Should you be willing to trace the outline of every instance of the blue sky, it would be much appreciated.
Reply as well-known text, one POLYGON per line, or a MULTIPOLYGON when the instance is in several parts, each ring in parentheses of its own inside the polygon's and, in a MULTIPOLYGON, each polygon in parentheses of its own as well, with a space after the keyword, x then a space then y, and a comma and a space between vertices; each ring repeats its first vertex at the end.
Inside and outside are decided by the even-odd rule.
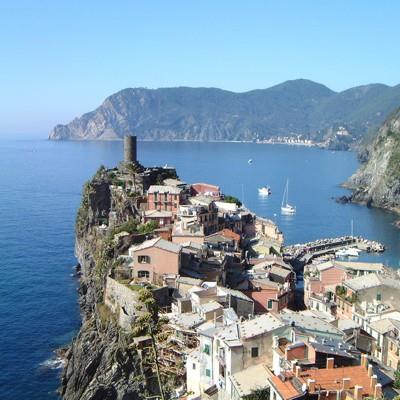
POLYGON ((213 86, 235 91, 242 91, 267 87, 289 79, 306 78, 322 83, 337 91, 361 84, 380 82, 392 85, 400 83, 400 55, 398 51, 400 3, 396 1, 340 0, 243 1, 229 0, 176 1, 172 0, 114 1, 11 1, 1 0, 0 5, 0 63, 1 81, 0 112, 0 135, 35 135, 45 137, 55 124, 69 122, 72 118, 97 107, 108 95, 127 87, 213 86))

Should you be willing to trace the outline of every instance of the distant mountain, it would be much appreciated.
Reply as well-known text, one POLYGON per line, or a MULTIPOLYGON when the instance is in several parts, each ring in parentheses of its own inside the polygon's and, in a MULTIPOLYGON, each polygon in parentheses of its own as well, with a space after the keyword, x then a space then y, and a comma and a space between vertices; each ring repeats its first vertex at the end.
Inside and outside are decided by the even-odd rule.
POLYGON ((351 177, 346 185, 354 191, 350 199, 352 201, 365 203, 369 205, 393 210, 400 213, 400 108, 391 114, 380 128, 374 140, 367 146, 364 149, 363 157, 364 161, 358 171, 351 177))
POLYGON ((285 82, 267 89, 238 93, 212 88, 194 88, 184 87, 155 89, 135 88, 125 89, 110 96, 95 110, 75 119, 67 125, 57 125, 50 134, 49 138, 55 140, 107 140, 120 138, 126 134, 136 134, 140 139, 157 140, 251 140, 282 136, 302 134, 306 137, 321 140, 333 135, 338 127, 343 126, 351 133, 351 140, 357 140, 370 130, 376 128, 394 108, 400 105, 400 85, 393 87, 377 84, 363 86, 336 93, 325 86, 308 80, 301 79, 285 82))

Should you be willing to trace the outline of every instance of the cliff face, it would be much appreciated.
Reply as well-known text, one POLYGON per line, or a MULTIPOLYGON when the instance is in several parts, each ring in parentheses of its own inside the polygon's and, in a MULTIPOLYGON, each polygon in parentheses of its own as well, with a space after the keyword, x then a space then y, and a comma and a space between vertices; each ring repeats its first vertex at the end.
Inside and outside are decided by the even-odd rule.
MULTIPOLYGON (((66 364, 62 375, 60 393, 66 400, 98 400, 111 399, 115 400, 140 399, 143 391, 143 379, 140 362, 137 352, 128 345, 128 337, 118 326, 115 322, 115 318, 103 304, 104 283, 107 272, 106 261, 111 255, 107 254, 110 250, 105 244, 105 236, 98 227, 102 218, 108 218, 110 210, 111 201, 115 202, 109 187, 109 178, 104 174, 98 173, 94 180, 85 186, 82 203, 77 219, 76 234, 76 255, 81 266, 82 275, 80 280, 79 299, 82 315, 82 325, 79 333, 65 354, 66 364)), ((121 201, 116 204, 120 215, 131 215, 131 205, 125 201, 121 201)))
MULTIPOLYGON (((149 232, 136 230, 136 222, 139 216, 138 205, 142 194, 148 186, 164 179, 177 177, 175 169, 149 168, 145 177, 126 172, 126 168, 122 166, 123 174, 119 169, 107 170, 102 166, 92 180, 85 185, 81 203, 76 220, 76 240, 75 253, 81 267, 79 297, 82 319, 81 329, 65 353, 66 364, 61 377, 60 395, 67 400, 131 400, 142 399, 157 393, 158 386, 154 384, 154 375, 147 365, 143 365, 143 354, 136 347, 131 329, 133 320, 129 320, 125 327, 121 325, 120 307, 112 308, 105 295, 106 284, 112 272, 119 267, 120 256, 126 253, 130 245, 144 240, 149 232), (116 234, 122 232, 127 234, 120 240, 115 240, 116 234), (129 190, 125 190, 126 185, 130 186, 129 190)), ((135 170, 144 171, 143 167, 138 163, 135 170)), ((136 308, 137 304, 130 304, 131 308, 136 308)))
POLYGON ((371 144, 365 147, 361 155, 364 162, 357 172, 350 178, 346 186, 354 190, 352 197, 352 201, 365 203, 369 205, 389 209, 400 212, 400 109, 397 109, 384 123, 379 130, 377 135, 371 144))
MULTIPOLYGON (((143 88, 125 89, 107 98, 102 105, 95 110, 75 119, 67 125, 57 125, 50 134, 49 138, 53 140, 107 140, 120 138, 127 134, 136 134, 139 139, 154 140, 250 140, 297 134, 303 134, 317 141, 323 141, 331 129, 335 130, 342 125, 347 127, 352 136, 350 142, 355 140, 372 128, 379 125, 384 119, 400 102, 400 86, 390 87, 383 85, 368 85, 351 89, 337 93, 324 86, 308 80, 293 80, 267 89, 238 93, 212 88, 191 88, 183 87, 152 90, 143 88)), ((339 142, 339 147, 344 144, 348 147, 348 143, 339 142)))

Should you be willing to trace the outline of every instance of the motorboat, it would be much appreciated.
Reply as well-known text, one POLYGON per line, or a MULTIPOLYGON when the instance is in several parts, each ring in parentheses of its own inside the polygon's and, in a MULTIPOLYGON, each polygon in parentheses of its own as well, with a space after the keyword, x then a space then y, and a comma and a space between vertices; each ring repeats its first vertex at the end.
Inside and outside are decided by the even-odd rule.
POLYGON ((264 186, 260 188, 258 188, 258 191, 259 195, 266 196, 270 195, 271 194, 271 190, 269 186, 264 186))
POLYGON ((337 257, 358 257, 361 250, 360 250, 356 248, 345 248, 347 249, 342 249, 336 252, 335 255, 337 257))

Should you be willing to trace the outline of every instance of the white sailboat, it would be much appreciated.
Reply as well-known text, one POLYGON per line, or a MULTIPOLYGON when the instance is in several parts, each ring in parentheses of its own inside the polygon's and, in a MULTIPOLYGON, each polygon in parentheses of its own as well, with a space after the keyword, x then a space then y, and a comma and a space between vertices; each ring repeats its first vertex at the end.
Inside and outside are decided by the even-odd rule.
POLYGON ((281 213, 284 215, 292 215, 296 213, 296 207, 289 204, 289 198, 288 194, 289 190, 289 181, 287 180, 283 196, 281 207, 281 213))

